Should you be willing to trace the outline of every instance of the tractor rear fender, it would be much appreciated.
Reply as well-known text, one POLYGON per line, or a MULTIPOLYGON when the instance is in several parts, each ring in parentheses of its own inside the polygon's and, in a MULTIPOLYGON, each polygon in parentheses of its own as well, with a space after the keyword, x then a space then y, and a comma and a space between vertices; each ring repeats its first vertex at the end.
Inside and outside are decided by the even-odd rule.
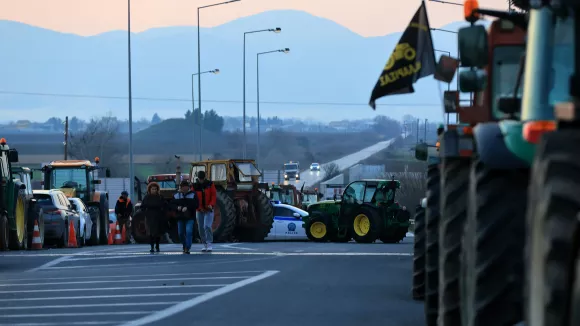
POLYGON ((486 166, 495 169, 514 169, 527 168, 528 164, 513 154, 506 146, 502 132, 499 126, 496 122, 479 123, 473 130, 473 133, 479 158, 486 166))
POLYGON ((441 145, 439 149, 440 157, 450 158, 451 157, 462 157, 471 156, 473 149, 473 139, 468 135, 464 134, 456 128, 445 131, 443 134, 441 145))

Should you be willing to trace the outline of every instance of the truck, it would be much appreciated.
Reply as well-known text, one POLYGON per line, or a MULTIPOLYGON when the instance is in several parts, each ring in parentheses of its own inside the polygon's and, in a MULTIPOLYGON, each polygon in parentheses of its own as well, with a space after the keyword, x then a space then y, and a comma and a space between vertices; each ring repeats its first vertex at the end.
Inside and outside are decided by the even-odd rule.
POLYGON ((105 245, 108 243, 109 225, 109 197, 108 192, 95 190, 95 185, 100 184, 102 180, 95 178, 95 172, 105 169, 105 176, 110 178, 110 169, 99 167, 100 159, 96 157, 93 164, 90 160, 59 160, 53 161, 45 165, 41 169, 44 181, 43 184, 43 190, 59 189, 68 197, 79 197, 87 207, 93 224, 91 232, 91 237, 90 241, 91 245, 105 245))
POLYGON ((1 184, 0 189, 0 250, 16 250, 27 249, 28 245, 28 200, 25 194, 26 186, 21 180, 12 178, 12 163, 18 163, 18 151, 9 147, 5 138, 0 138, 0 180, 1 184))
POLYGON ((290 179, 294 179, 297 181, 301 180, 300 179, 300 167, 299 162, 290 161, 287 163, 285 163, 283 168, 284 174, 284 179, 285 181, 289 181, 290 179))

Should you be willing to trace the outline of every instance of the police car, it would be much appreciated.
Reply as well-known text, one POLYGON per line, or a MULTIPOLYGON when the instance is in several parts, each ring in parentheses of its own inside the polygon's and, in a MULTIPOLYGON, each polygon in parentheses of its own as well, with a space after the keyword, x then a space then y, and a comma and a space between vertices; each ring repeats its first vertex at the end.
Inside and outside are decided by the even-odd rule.
POLYGON ((308 212, 293 206, 285 204, 276 203, 272 200, 272 204, 274 208, 274 222, 271 230, 265 240, 307 240, 305 230, 302 226, 303 224, 302 217, 308 216, 308 212))

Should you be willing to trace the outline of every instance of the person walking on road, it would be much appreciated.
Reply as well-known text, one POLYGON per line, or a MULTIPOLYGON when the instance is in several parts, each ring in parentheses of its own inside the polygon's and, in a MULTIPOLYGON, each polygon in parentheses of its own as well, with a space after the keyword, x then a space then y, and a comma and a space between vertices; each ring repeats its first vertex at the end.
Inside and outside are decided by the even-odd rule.
POLYGON ((198 207, 198 200, 195 192, 191 191, 189 181, 183 180, 180 184, 180 189, 174 196, 174 198, 171 204, 173 210, 176 211, 176 216, 179 236, 183 247, 183 254, 190 254, 190 249, 192 244, 195 219, 195 212, 198 207))
POLYGON ((141 208, 145 213, 145 218, 147 234, 150 238, 151 253, 154 253, 154 248, 157 252, 161 251, 159 247, 161 235, 164 235, 164 228, 166 224, 165 217, 166 202, 159 192, 160 188, 159 184, 155 182, 148 183, 147 192, 142 201, 141 208))
POLYGON ((123 191, 120 196, 116 203, 115 208, 115 213, 119 224, 122 229, 124 225, 128 233, 129 240, 132 244, 136 243, 133 237, 131 230, 131 219, 133 212, 133 205, 131 201, 128 197, 128 191, 123 191))
POLYGON ((193 185, 198 198, 199 204, 196 214, 201 242, 203 246, 202 252, 210 251, 211 253, 212 249, 213 235, 212 226, 214 218, 214 210, 217 200, 217 193, 214 183, 205 179, 205 171, 198 171, 196 183, 193 185))

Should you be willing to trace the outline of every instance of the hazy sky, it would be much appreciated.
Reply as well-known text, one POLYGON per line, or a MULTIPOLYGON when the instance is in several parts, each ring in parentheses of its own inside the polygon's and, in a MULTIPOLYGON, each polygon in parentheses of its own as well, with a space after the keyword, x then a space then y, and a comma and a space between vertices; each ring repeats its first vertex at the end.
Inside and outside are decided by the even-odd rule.
MULTIPOLYGON (((421 2, 417 0, 244 0, 240 2, 204 9, 200 26, 205 27, 216 26, 240 17, 248 16, 264 11, 289 9, 302 10, 314 15, 332 20, 363 36, 378 36, 402 30, 421 2)), ((92 35, 112 30, 127 29, 127 0, 0 0, 0 19, 17 21, 49 29, 83 35, 92 35)), ((226 0, 132 0, 132 29, 137 32, 156 27, 196 24, 196 7, 221 2, 226 0)), ((462 7, 431 2, 427 2, 431 27, 438 27, 453 21, 462 20, 462 7)), ((481 7, 506 9, 507 0, 479 0, 481 7)), ((461 4, 463 0, 449 0, 461 4)))

